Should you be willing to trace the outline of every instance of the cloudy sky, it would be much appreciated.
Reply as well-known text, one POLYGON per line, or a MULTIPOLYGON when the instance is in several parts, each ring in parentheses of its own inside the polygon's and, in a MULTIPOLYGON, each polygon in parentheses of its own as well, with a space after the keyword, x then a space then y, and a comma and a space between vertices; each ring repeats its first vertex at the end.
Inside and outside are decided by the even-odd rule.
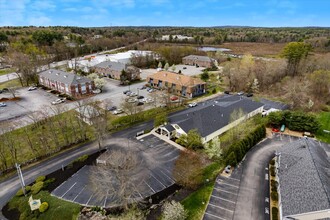
POLYGON ((146 25, 155 26, 217 26, 232 25, 273 27, 302 26, 330 26, 330 0, 0 0, 0 26, 24 26, 28 25, 41 26, 52 26, 56 25, 67 26, 81 26, 86 27, 109 26, 142 26, 146 25))

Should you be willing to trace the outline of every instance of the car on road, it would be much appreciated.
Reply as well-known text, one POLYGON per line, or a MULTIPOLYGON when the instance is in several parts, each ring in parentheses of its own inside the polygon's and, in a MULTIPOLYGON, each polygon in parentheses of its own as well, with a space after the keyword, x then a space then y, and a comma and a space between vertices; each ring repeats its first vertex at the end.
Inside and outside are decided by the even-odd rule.
POLYGON ((121 109, 119 107, 118 109, 113 111, 112 113, 115 115, 120 114, 125 112, 121 109))
POLYGON ((127 90, 123 92, 123 94, 127 94, 127 93, 132 91, 129 90, 127 90))
POLYGON ((191 103, 188 105, 190 108, 197 106, 197 103, 195 102, 191 103))
POLYGON ((6 107, 8 105, 2 102, 0 102, 0 107, 6 107))
POLYGON ((227 173, 227 174, 231 172, 231 166, 229 165, 228 164, 225 168, 225 173, 227 173))
POLYGON ((55 105, 58 104, 65 102, 65 99, 61 98, 60 98, 56 100, 51 102, 51 104, 55 105))
POLYGON ((28 88, 28 91, 32 91, 37 89, 37 87, 33 86, 32 86, 28 88))
POLYGON ((108 108, 108 111, 113 111, 117 109, 117 107, 116 106, 112 106, 108 108))
POLYGON ((245 92, 241 91, 236 94, 240 96, 243 95, 245 94, 243 93, 245 92))

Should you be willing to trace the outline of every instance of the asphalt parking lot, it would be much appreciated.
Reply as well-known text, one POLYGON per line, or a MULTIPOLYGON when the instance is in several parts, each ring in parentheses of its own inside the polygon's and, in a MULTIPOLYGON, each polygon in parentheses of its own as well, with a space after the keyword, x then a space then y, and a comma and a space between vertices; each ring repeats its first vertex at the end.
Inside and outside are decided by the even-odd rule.
POLYGON ((238 192, 239 190, 240 180, 242 173, 241 166, 234 169, 231 175, 227 177, 222 175, 219 175, 216 180, 215 185, 206 210, 203 218, 204 220, 223 219, 228 220, 233 219, 233 215, 235 210, 238 192))
MULTIPOLYGON (((132 199, 135 200, 140 200, 148 197, 174 184, 175 182, 172 173, 175 161, 178 158, 180 151, 171 145, 159 139, 153 135, 149 135, 140 140, 133 140, 121 141, 122 146, 115 146, 118 147, 122 147, 127 148, 127 142, 131 149, 135 151, 144 160, 144 166, 143 170, 148 172, 148 174, 144 180, 139 180, 142 184, 138 191, 132 199)), ((87 206, 94 206, 109 207, 117 205, 112 199, 106 195, 101 196, 94 193, 93 189, 90 185, 89 178, 91 166, 85 166, 70 178, 52 192, 52 195, 59 197, 59 198, 77 203, 87 206)), ((113 146, 109 146, 111 149, 113 146)))

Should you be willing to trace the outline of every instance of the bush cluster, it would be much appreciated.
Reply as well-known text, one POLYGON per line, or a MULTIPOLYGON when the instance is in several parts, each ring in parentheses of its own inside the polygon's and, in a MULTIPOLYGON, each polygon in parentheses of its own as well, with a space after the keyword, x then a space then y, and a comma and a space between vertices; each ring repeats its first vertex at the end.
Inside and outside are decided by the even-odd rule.
POLYGON ((272 207, 272 220, 278 220, 278 208, 276 207, 272 207))
POLYGON ((278 192, 274 191, 271 192, 271 197, 273 201, 278 201, 278 192))
POLYGON ((278 182, 275 180, 271 180, 271 191, 273 191, 277 192, 277 190, 278 182))
POLYGON ((75 162, 83 162, 87 160, 88 159, 88 155, 83 155, 78 158, 73 161, 75 162))
POLYGON ((32 185, 31 189, 31 193, 34 195, 40 192, 40 191, 43 187, 44 186, 44 182, 36 182, 36 183, 32 185))
POLYGON ((226 164, 234 166, 243 159, 244 156, 247 152, 249 150, 266 136, 266 131, 265 126, 261 125, 262 126, 259 126, 252 132, 243 139, 231 145, 226 152, 224 152, 226 164))
POLYGON ((40 205, 39 210, 41 213, 42 213, 48 210, 49 206, 47 202, 44 202, 40 205))
POLYGON ((42 182, 47 178, 44 176, 41 176, 37 177, 35 181, 37 183, 38 182, 42 182))
POLYGON ((273 166, 270 167, 270 172, 271 176, 275 177, 276 173, 275 172, 275 167, 273 166))

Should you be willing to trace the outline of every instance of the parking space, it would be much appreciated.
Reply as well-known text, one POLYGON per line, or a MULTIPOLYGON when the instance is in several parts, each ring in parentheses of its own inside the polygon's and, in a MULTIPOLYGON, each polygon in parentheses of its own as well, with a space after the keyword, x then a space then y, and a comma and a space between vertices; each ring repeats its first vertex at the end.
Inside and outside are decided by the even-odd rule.
POLYGON ((240 178, 242 174, 242 170, 239 165, 229 176, 219 175, 216 180, 214 188, 211 196, 205 213, 203 219, 206 220, 213 220, 217 219, 224 220, 229 220, 233 219, 234 212, 236 207, 236 202, 240 184, 240 178))
MULTIPOLYGON (((175 183, 172 173, 173 171, 175 160, 178 158, 180 151, 176 148, 153 135, 149 135, 140 140, 129 140, 129 147, 134 148, 136 153, 143 159, 143 169, 138 168, 141 172, 147 170, 147 174, 144 180, 138 179, 137 182, 137 192, 131 197, 134 201, 143 199, 163 190, 175 183)), ((52 192, 52 195, 56 196, 62 199, 78 203, 87 206, 93 206, 110 207, 116 205, 115 203, 116 199, 107 194, 106 192, 102 195, 97 195, 89 183, 89 178, 92 166, 85 166, 70 178, 52 192)), ((120 147, 118 144, 114 147, 120 147)), ((108 149, 112 149, 111 145, 108 149)), ((131 178, 135 178, 133 175, 131 178)))

